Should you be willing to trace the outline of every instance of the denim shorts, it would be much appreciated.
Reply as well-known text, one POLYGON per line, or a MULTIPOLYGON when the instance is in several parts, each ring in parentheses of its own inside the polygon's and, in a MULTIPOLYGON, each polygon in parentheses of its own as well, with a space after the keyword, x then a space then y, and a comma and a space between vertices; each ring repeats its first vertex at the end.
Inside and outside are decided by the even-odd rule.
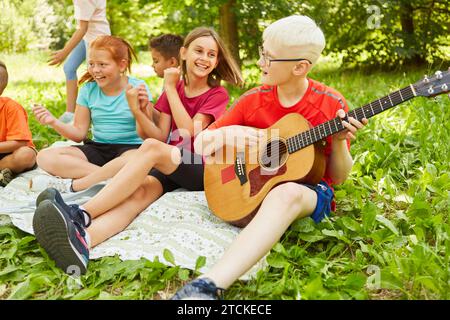
POLYGON ((326 182, 322 181, 319 184, 315 185, 302 184, 315 191, 317 195, 317 204, 315 209, 310 217, 317 223, 321 222, 325 217, 329 217, 331 212, 331 208, 334 196, 333 190, 326 182))

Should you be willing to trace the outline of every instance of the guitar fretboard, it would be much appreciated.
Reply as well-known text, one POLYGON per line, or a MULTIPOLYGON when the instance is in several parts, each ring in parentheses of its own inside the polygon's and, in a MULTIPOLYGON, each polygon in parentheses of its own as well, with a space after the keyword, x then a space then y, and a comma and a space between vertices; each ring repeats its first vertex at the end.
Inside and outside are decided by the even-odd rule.
MULTIPOLYGON (((414 86, 411 85, 391 93, 388 95, 356 109, 349 111, 347 115, 360 121, 364 118, 368 119, 380 113, 406 101, 411 99, 416 96, 414 86)), ((295 152, 305 147, 332 135, 344 130, 345 128, 342 123, 342 119, 338 117, 310 129, 287 139, 288 150, 289 154, 295 152)))

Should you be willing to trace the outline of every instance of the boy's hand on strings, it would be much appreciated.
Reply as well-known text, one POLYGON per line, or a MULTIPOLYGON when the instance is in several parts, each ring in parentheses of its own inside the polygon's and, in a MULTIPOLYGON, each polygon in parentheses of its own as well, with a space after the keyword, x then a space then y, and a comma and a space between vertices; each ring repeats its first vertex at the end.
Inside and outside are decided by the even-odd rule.
POLYGON ((33 104, 32 106, 32 110, 37 120, 43 125, 53 125, 56 121, 57 120, 48 109, 41 105, 37 104, 33 104))
POLYGON ((181 71, 180 72, 180 67, 174 68, 176 67, 172 67, 164 70, 164 87, 166 91, 169 88, 176 88, 177 83, 180 79, 181 71))
POLYGON ((128 105, 133 114, 134 113, 138 111, 139 111, 140 107, 138 98, 139 92, 139 91, 138 87, 134 87, 130 84, 128 84, 125 89, 126 98, 128 102, 128 105))
POLYGON ((255 146, 259 143, 260 144, 266 140, 266 130, 256 129, 256 128, 237 125, 233 125, 225 129, 225 139, 226 143, 231 141, 234 144, 233 147, 237 148, 238 151, 243 151, 246 145, 250 147, 255 146))
POLYGON ((50 65, 54 65, 59 66, 65 59, 67 55, 65 54, 64 50, 59 50, 57 51, 56 51, 51 54, 51 58, 48 60, 48 64, 50 65))
MULTIPOLYGON (((348 117, 348 122, 344 120, 342 120, 342 124, 346 129, 334 135, 333 137, 335 140, 356 139, 355 135, 357 131, 358 130, 364 127, 368 122, 369 121, 365 118, 362 119, 361 122, 356 119, 352 117, 348 117)), ((340 117, 341 119, 345 119, 346 115, 345 111, 341 109, 337 111, 336 116, 340 117)))

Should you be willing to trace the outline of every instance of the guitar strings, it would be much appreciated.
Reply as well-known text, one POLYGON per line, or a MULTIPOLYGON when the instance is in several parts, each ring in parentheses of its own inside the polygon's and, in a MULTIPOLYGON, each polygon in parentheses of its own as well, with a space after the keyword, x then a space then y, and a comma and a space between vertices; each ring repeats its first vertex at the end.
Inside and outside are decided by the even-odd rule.
MULTIPOLYGON (((348 115, 352 116, 352 114, 356 115, 356 116, 359 121, 363 118, 366 118, 363 112, 363 108, 370 106, 373 111, 374 108, 380 112, 373 112, 372 116, 377 114, 392 107, 397 105, 414 97, 414 94, 409 86, 402 89, 396 91, 378 100, 380 102, 380 106, 372 106, 377 100, 357 109, 352 110, 347 113, 348 115), (390 95, 394 99, 399 101, 388 108, 382 108, 381 99, 385 98, 388 99, 390 95)), ((332 121, 335 127, 340 126, 340 130, 339 131, 343 129, 341 119, 336 117, 336 118, 321 124, 309 130, 287 139, 289 144, 293 146, 292 151, 294 152, 318 141, 322 139, 317 139, 317 136, 322 137, 320 130, 323 127, 326 136, 329 136, 333 132, 328 132, 326 126, 327 125, 331 128, 331 123, 332 121), (311 132, 314 133, 315 142, 312 136, 311 132), (310 139, 308 139, 307 135, 309 133, 310 139), (317 135, 316 136, 316 131, 319 131, 317 135), (311 139, 311 143, 307 141, 311 139)))
MULTIPOLYGON (((367 104, 354 110, 351 110, 346 114, 356 118, 359 121, 366 117, 364 112, 364 108, 372 110, 372 114, 369 118, 397 105, 414 97, 414 94, 409 86, 408 86, 367 104), (386 108, 383 108, 382 100, 391 102, 391 105, 386 108), (379 106, 373 104, 378 102, 379 106), (394 100, 397 103, 393 103, 394 100)), ((326 124, 331 129, 331 121, 338 130, 336 133, 343 129, 342 121, 340 118, 336 117, 309 130, 302 132, 297 135, 287 139, 289 145, 291 140, 295 148, 291 148, 293 152, 297 151, 305 147, 323 139, 322 135, 328 136, 333 133, 327 131, 326 124), (307 134, 309 133, 311 143, 308 142, 307 134), (312 137, 311 132, 313 132, 316 142, 312 137), (323 134, 320 132, 323 127, 323 134), (342 128, 338 129, 338 124, 342 128), (316 139, 318 135, 321 139, 316 139), (299 145, 296 150, 295 145, 299 145), (316 136, 316 131, 320 131, 319 132, 316 136), (341 120, 338 123, 337 120, 341 120)), ((271 163, 272 156, 265 156, 272 153, 272 148, 273 140, 265 146, 267 146, 266 151, 261 158, 263 164, 271 163)), ((286 154, 286 144, 278 139, 278 146, 280 146, 278 153, 278 159, 282 158, 282 156, 286 154)))

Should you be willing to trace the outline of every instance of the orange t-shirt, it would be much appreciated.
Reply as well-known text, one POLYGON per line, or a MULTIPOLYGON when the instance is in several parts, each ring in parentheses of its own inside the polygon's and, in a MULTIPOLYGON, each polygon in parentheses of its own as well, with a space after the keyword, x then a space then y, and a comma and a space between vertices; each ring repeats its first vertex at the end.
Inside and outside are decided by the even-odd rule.
MULTIPOLYGON (((223 116, 209 126, 209 129, 214 129, 226 126, 235 125, 240 125, 264 129, 271 126, 284 116, 290 113, 298 113, 304 117, 314 127, 325 122, 336 118, 336 113, 339 109, 343 109, 347 113, 349 109, 345 100, 341 94, 335 90, 326 86, 321 83, 308 78, 308 88, 301 100, 294 105, 288 108, 283 107, 278 100, 277 87, 264 85, 250 90, 243 94, 230 108, 223 116)), ((327 163, 332 149, 332 139, 330 135, 326 140, 325 154, 327 163)), ((323 179, 328 185, 332 186, 333 182, 327 169, 323 179)), ((348 147, 350 147, 350 142, 348 141, 348 147)))
POLYGON ((9 98, 5 97, 0 97, 0 142, 18 140, 24 140, 28 141, 28 146, 34 148, 35 147, 32 141, 32 135, 28 125, 28 116, 24 108, 20 104, 13 100, 9 98))

